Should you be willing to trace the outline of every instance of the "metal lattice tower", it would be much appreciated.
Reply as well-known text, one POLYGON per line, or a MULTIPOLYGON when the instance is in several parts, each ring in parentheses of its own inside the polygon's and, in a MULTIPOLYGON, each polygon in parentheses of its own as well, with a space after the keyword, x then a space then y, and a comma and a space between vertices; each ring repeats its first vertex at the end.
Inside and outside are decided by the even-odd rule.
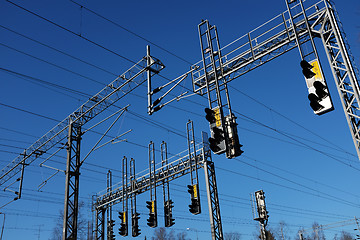
POLYGON ((360 114, 359 110, 360 106, 359 89, 359 75, 358 71, 355 67, 352 55, 351 54, 349 45, 347 43, 345 34, 341 26, 341 23, 335 10, 328 0, 326 2, 326 7, 321 17, 321 25, 314 25, 313 29, 319 28, 318 29, 325 48, 330 66, 334 77, 345 114, 352 136, 359 159, 360 157, 360 114))
POLYGON ((95 210, 96 214, 95 223, 96 221, 95 228, 96 226, 95 233, 95 239, 98 240, 105 240, 105 208, 98 208, 95 210))
POLYGON ((63 222, 63 239, 77 239, 77 228, 78 206, 79 186, 80 164, 80 145, 82 133, 81 132, 81 126, 77 123, 71 122, 69 125, 69 134, 67 146, 67 165, 65 173, 66 174, 65 195, 64 213, 63 222))
MULTIPOLYGON (((112 207, 109 207, 107 210, 107 239, 110 240, 111 240, 111 236, 113 233, 113 229, 112 222, 113 224, 112 211, 112 207)), ((107 177, 107 192, 111 192, 112 190, 112 174, 111 170, 108 170, 107 177)))
POLYGON ((222 221, 221 223, 220 205, 218 195, 217 185, 215 171, 215 167, 211 157, 211 151, 207 142, 208 136, 204 131, 202 136, 204 144, 203 150, 204 162, 204 169, 206 182, 206 186, 208 201, 209 213, 211 229, 212 239, 215 240, 222 240, 223 238, 222 221))

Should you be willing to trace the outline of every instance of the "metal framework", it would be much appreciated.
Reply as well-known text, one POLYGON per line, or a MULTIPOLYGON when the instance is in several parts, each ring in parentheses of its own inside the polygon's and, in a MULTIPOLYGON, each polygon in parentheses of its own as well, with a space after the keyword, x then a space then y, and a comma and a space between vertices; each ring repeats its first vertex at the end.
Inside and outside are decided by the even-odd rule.
POLYGON ((22 162, 27 161, 27 164, 30 164, 40 156, 45 153, 68 137, 68 131, 69 123, 76 123, 82 126, 132 91, 142 84, 147 80, 146 72, 149 67, 157 71, 151 71, 151 76, 162 70, 165 66, 157 59, 150 56, 146 56, 138 62, 132 67, 109 84, 98 93, 92 97, 86 102, 66 118, 33 144, 26 150, 27 155, 24 158, 21 154, 17 157, 1 170, 0 182, 0 186, 2 185, 12 178, 21 171, 22 166, 22 162), (147 65, 147 59, 151 57, 150 65, 147 65))
POLYGON ((95 222, 96 220, 95 239, 98 240, 104 240, 105 238, 105 208, 98 208, 100 209, 96 209, 96 217, 95 222))
MULTIPOLYGON (((165 104, 155 107, 171 90, 187 77, 191 75, 194 93, 202 95, 207 94, 210 107, 217 106, 229 109, 229 115, 232 116, 226 84, 242 75, 295 48, 299 47, 301 58, 306 57, 307 53, 302 52, 301 46, 311 43, 312 51, 307 54, 316 54, 315 38, 320 38, 324 46, 358 156, 360 159, 360 120, 359 74, 353 62, 353 58, 338 16, 330 0, 321 0, 317 2, 300 0, 285 0, 289 9, 224 47, 220 48, 216 27, 210 25, 208 21, 203 21, 199 26, 199 32, 202 54, 202 60, 192 66, 191 70, 172 81, 176 84, 160 98, 153 103, 151 97, 156 92, 151 87, 151 77, 163 69, 164 65, 157 59, 151 57, 149 47, 146 56, 127 71, 109 84, 28 148, 25 155, 21 154, 1 170, 0 181, 0 187, 21 172, 20 188, 15 199, 19 199, 21 195, 21 187, 23 180, 24 168, 54 147, 67 139, 68 155, 67 159, 63 239, 76 239, 77 225, 77 202, 79 186, 80 163, 80 155, 81 129, 83 125, 98 115, 144 82, 148 79, 149 110, 150 114, 162 108, 165 104), (226 103, 222 103, 221 94, 225 93, 226 103), (301 8, 301 13, 295 13, 294 8, 301 8)), ((157 169, 154 174, 154 187, 161 185, 163 180, 170 181, 191 172, 191 168, 207 167, 208 181, 217 182, 210 179, 215 176, 213 164, 208 164, 203 147, 193 158, 190 153, 185 157, 168 164, 166 168, 157 169)), ((110 194, 106 194, 97 198, 95 205, 97 210, 97 223, 104 221, 103 211, 110 206, 122 201, 121 190, 115 190, 110 194)), ((141 193, 150 190, 152 182, 150 176, 143 176, 135 180, 134 189, 127 185, 126 194, 141 193)), ((220 227, 211 227, 221 232, 221 226, 220 213, 218 220, 213 213, 213 218, 220 223, 220 227)), ((101 237, 105 231, 98 228, 102 224, 97 224, 97 232, 101 237)), ((212 190, 209 194, 217 194, 216 188, 212 190)), ((215 208, 219 206, 213 198, 215 208)), ((160 87, 155 90, 159 91, 164 87, 160 87)))
POLYGON ((69 134, 67 146, 67 165, 65 173, 66 174, 65 193, 64 213, 63 220, 63 239, 77 239, 77 228, 78 206, 79 185, 80 167, 80 146, 82 133, 81 131, 81 127, 78 123, 70 122, 69 127, 69 134))
MULTIPOLYGON (((109 207, 107 210, 107 240, 112 240, 111 237, 111 236, 113 233, 113 227, 112 222, 113 224, 112 211, 112 207, 109 207)), ((107 177, 107 191, 110 191, 111 193, 112 185, 112 174, 111 170, 108 170, 107 177)))
MULTIPOLYGON (((141 176, 134 176, 129 184, 124 185, 114 189, 110 192, 97 196, 93 204, 94 209, 96 212, 96 216, 99 216, 103 210, 120 203, 124 201, 128 198, 148 191, 153 192, 158 187, 164 185, 164 183, 169 184, 169 182, 190 173, 196 169, 204 168, 205 172, 205 178, 207 189, 212 236, 212 239, 223 239, 222 228, 218 195, 215 175, 214 164, 211 160, 211 153, 207 141, 203 141, 201 148, 195 150, 195 146, 186 154, 170 162, 162 161, 162 166, 156 169, 149 168, 150 172, 141 176)), ((99 239, 103 239, 101 227, 104 223, 97 220, 97 225, 95 231, 99 231, 96 235, 99 239)), ((155 159, 152 155, 154 151, 153 147, 151 147, 154 143, 149 143, 149 154, 150 166, 154 164, 155 159)), ((188 137, 188 147, 195 143, 190 140, 194 138, 188 137)), ((187 122, 187 130, 193 131, 193 127, 189 127, 187 122)), ((164 153, 165 155, 165 146, 162 144, 164 153)), ((171 158, 166 160, 171 160, 171 158)))
POLYGON ((359 107, 360 102, 359 93, 359 71, 356 69, 353 58, 351 54, 349 45, 348 44, 338 16, 332 5, 327 0, 326 5, 323 13, 319 19, 319 24, 314 23, 313 31, 320 33, 321 38, 326 51, 329 63, 331 67, 332 73, 336 83, 349 128, 351 132, 358 156, 360 159, 360 137, 359 133, 360 117, 359 107), (315 31, 317 27, 319 31, 315 31))
MULTIPOLYGON (((15 199, 19 199, 21 195, 21 188, 23 180, 24 168, 29 165, 56 145, 61 144, 67 137, 67 164, 66 171, 64 215, 63 228, 63 239, 77 239, 77 233, 78 198, 79 190, 79 183, 80 167, 84 160, 80 161, 80 145, 82 134, 81 130, 82 126, 132 91, 146 81, 148 76, 152 76, 162 70, 164 66, 159 60, 148 55, 142 59, 132 67, 109 84, 98 93, 92 97, 75 111, 46 134, 25 150, 26 155, 21 154, 1 170, 0 181, 0 186, 3 185, 15 176, 21 171, 21 179, 19 192, 15 192, 17 196, 15 199)), ((97 219, 103 219, 103 216, 98 215, 97 219)))
POLYGON ((217 239, 222 240, 223 238, 222 224, 221 220, 220 207, 218 195, 216 178, 215 171, 215 167, 213 162, 211 158, 211 151, 207 140, 208 138, 207 134, 204 131, 202 137, 204 145, 203 149, 204 166, 205 178, 207 179, 206 184, 207 196, 208 200, 209 214, 211 229, 212 239, 217 239))
MULTIPOLYGON (((153 89, 149 86, 148 92, 149 96, 158 92, 170 84, 176 82, 167 92, 157 100, 162 100, 172 89, 189 76, 192 78, 193 92, 202 95, 207 94, 210 108, 218 106, 223 109, 228 107, 231 115, 230 101, 228 97, 226 84, 248 72, 293 49, 298 47, 302 59, 313 58, 318 58, 315 42, 315 38, 320 38, 326 51, 328 59, 352 136, 359 159, 360 157, 360 143, 359 82, 358 84, 359 74, 356 68, 339 18, 330 0, 309 1, 299 0, 285 0, 288 10, 280 14, 220 49, 216 26, 211 26, 206 19, 199 24, 199 32, 202 60, 194 64, 189 71, 166 84, 153 89), (221 94, 225 94, 227 103, 222 103, 221 94)), ((186 92, 179 96, 161 105, 156 111, 174 100, 183 98, 186 92)), ((149 110, 161 101, 149 102, 149 110)))
POLYGON ((359 159, 360 157, 360 133, 359 92, 358 71, 355 67, 345 35, 338 16, 334 8, 329 0, 321 0, 315 3, 314 1, 292 0, 285 0, 289 9, 279 15, 224 47, 220 49, 221 51, 222 65, 209 73, 205 67, 201 67, 201 61, 194 65, 192 75, 194 92, 204 94, 208 92, 208 84, 205 80, 207 75, 215 75, 211 79, 210 84, 216 81, 216 74, 221 72, 224 80, 220 85, 225 84, 298 46, 302 59, 312 54, 317 57, 316 47, 314 43, 314 38, 321 38, 327 54, 328 59, 352 136, 359 159), (312 48, 307 52, 300 47, 306 44, 312 48), (297 14, 293 13, 294 8, 302 8, 297 14))

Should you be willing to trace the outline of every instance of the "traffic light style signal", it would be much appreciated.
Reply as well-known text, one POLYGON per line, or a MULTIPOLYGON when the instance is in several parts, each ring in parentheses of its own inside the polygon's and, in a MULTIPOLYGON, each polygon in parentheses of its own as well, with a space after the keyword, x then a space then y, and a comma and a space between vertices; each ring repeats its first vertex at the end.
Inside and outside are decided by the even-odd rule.
POLYGON ((205 115, 205 117, 207 121, 211 124, 215 123, 216 119, 215 118, 215 111, 212 110, 208 108, 205 108, 206 117, 205 115))
POLYGON ((136 237, 140 235, 141 233, 139 228, 138 221, 140 218, 140 214, 135 212, 132 216, 132 237, 136 237))
POLYGON ((164 213, 165 223, 165 227, 170 227, 174 225, 175 223, 175 219, 172 218, 172 214, 173 202, 172 200, 169 200, 165 202, 164 207, 164 213))
POLYGON ((243 150, 241 150, 242 144, 240 144, 239 139, 238 133, 237 132, 237 128, 236 117, 232 114, 225 117, 225 121, 227 129, 228 147, 226 153, 226 157, 229 159, 239 156, 243 153, 243 150))
POLYGON ((211 138, 210 136, 209 141, 210 149, 216 154, 221 154, 225 152, 226 150, 226 145, 224 129, 223 128, 221 118, 220 108, 208 109, 210 108, 205 108, 206 117, 205 115, 205 117, 209 123, 211 132, 211 138))
POLYGON ((147 206, 146 206, 149 210, 149 218, 147 220, 147 225, 153 228, 157 227, 157 216, 156 205, 156 201, 154 200, 152 201, 146 201, 147 206))
POLYGON ((310 105, 313 110, 315 114, 320 115, 328 112, 334 109, 327 85, 322 73, 321 67, 319 61, 316 59, 310 62, 310 63, 304 60, 301 61, 300 64, 303 74, 305 78, 309 93, 308 98, 310 102, 310 105))
POLYGON ((200 199, 199 194, 198 188, 198 184, 193 184, 195 185, 187 185, 188 189, 188 191, 191 195, 191 203, 189 206, 189 210, 192 214, 196 215, 201 213, 200 199))
POLYGON ((127 216, 127 212, 119 212, 119 216, 118 217, 120 218, 121 222, 119 230, 119 235, 124 236, 128 236, 128 225, 127 216))
POLYGON ((261 222, 267 221, 269 217, 268 212, 266 209, 265 198, 264 192, 261 190, 255 192, 255 197, 257 208, 258 216, 259 217, 254 219, 261 222))
POLYGON ((108 220, 108 239, 113 240, 115 240, 115 236, 113 230, 114 224, 115 226, 115 222, 114 220, 110 220, 109 222, 108 220))

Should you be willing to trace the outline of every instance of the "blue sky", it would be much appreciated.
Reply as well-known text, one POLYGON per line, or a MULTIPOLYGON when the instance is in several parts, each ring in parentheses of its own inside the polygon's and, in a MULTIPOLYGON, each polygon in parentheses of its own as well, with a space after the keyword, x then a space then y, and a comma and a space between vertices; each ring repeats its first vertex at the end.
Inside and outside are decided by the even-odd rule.
MULTIPOLYGON (((70 1, 13 1, 21 6, 57 24, 56 26, 6 1, 0 1, 0 85, 0 166, 4 166, 87 100, 86 96, 63 90, 60 85, 92 96, 133 65, 128 59, 136 62, 146 55, 146 45, 150 44, 152 55, 162 61, 166 67, 160 74, 169 79, 174 79, 189 70, 190 64, 201 59, 197 28, 202 19, 207 19, 218 28, 220 44, 224 46, 286 10, 285 1, 218 1, 199 1, 78 1, 83 5, 118 24, 112 24, 70 1), (96 46, 83 38, 89 39, 107 49, 96 46)), ((322 116, 314 115, 308 103, 306 85, 301 73, 299 53, 296 49, 229 83, 231 104, 237 118, 239 136, 245 154, 230 161, 223 156, 212 156, 215 163, 224 233, 239 232, 243 239, 252 239, 259 226, 252 218, 250 194, 260 189, 264 189, 269 215, 269 227, 276 230, 282 221, 287 223, 287 235, 293 239, 300 227, 310 228, 314 221, 324 225, 359 217, 360 195, 357 190, 360 166, 321 41, 317 39, 317 47, 336 110, 322 116)), ((115 136, 132 129, 125 137, 129 141, 106 146, 94 152, 86 161, 81 171, 80 198, 85 204, 84 214, 90 219, 91 196, 106 189, 106 172, 112 169, 115 183, 120 182, 122 157, 135 158, 137 172, 148 169, 147 145, 153 140, 158 151, 162 141, 167 141, 169 154, 174 155, 186 149, 186 121, 193 120, 197 139, 201 139, 201 131, 209 132, 204 110, 208 100, 197 95, 171 104, 152 116, 147 116, 146 86, 144 84, 119 102, 118 106, 131 105, 108 135, 115 136)), ((40 166, 38 160, 26 169, 23 198, 0 210, 6 214, 4 239, 48 239, 63 206, 65 177, 63 173, 56 174, 39 192, 37 187, 55 171, 40 166)), ((211 239, 203 171, 199 171, 202 208, 202 214, 194 216, 188 212, 189 196, 186 187, 190 180, 189 175, 170 183, 171 194, 174 204, 175 232, 187 231, 189 227, 188 236, 195 240, 197 230, 200 239, 211 239)), ((336 0, 335 4, 343 24, 357 66, 360 66, 360 2, 353 0, 336 0)), ((139 239, 152 236, 153 230, 146 226, 147 210, 144 203, 149 199, 149 193, 138 196, 138 209, 141 214, 139 239)), ((97 134, 87 133, 83 136, 81 153, 84 157, 99 138, 97 134)), ((355 223, 349 225, 324 231, 329 239, 344 230, 354 234, 355 223)), ((65 169, 65 158, 55 157, 48 165, 61 169, 65 169)), ((173 94, 179 94, 192 85, 189 80, 175 90, 173 94)), ((12 199, 13 193, 2 192, 1 205, 12 199)), ((162 77, 153 77, 154 86, 167 82, 162 77)), ((90 127, 116 108, 91 121, 86 127, 90 127)), ((111 124, 111 120, 95 130, 102 132, 111 124)), ((157 211, 162 215, 162 200, 157 211)), ((160 155, 157 151, 156 161, 160 162, 160 155)), ((115 206, 113 211, 120 210, 122 206, 115 206)), ((65 157, 67 153, 60 151, 59 155, 65 157)), ((158 225, 164 226, 161 216, 158 225)), ((115 215, 118 229, 119 220, 115 215)), ((158 188, 160 199, 162 190, 158 188)))

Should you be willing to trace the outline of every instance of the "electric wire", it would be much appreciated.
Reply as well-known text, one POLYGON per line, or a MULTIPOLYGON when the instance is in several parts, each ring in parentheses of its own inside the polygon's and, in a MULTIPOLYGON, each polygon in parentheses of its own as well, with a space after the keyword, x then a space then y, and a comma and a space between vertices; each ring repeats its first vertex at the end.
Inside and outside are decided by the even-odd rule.
MULTIPOLYGON (((236 161, 264 172, 268 174, 276 177, 281 179, 282 180, 286 181, 304 188, 310 190, 328 197, 333 198, 339 201, 343 201, 345 203, 357 205, 358 204, 352 203, 346 200, 323 192, 313 188, 297 182, 281 176, 272 172, 269 171, 262 168, 260 168, 249 163, 244 161, 237 158, 234 158, 235 160, 236 161)), ((360 206, 359 204, 358 206, 360 206)))
MULTIPOLYGON (((46 117, 47 116, 38 115, 40 114, 34 114, 37 116, 44 117, 51 120, 59 122, 58 121, 58 120, 46 117)), ((296 182, 285 178, 283 178, 283 180, 285 179, 290 182, 294 182, 292 183, 297 184, 296 182)), ((32 114, 32 113, 28 111, 24 111, 24 112, 32 114)), ((19 110, 21 111, 22 110, 18 108, 14 108, 14 109, 19 110)), ((162 127, 161 125, 157 124, 158 127, 162 127)), ((147 146, 142 146, 145 148, 147 148, 147 146)), ((271 173, 267 171, 270 174, 275 175, 271 173)), ((319 191, 317 190, 312 190, 315 191, 319 191)), ((281 178, 283 177, 277 176, 281 178)), ((309 187, 306 188, 310 189, 309 187)), ((7 106, 9 105, 4 105, 7 106)), ((182 136, 184 135, 179 135, 182 136)), ((239 161, 238 158, 237 160, 239 161)), ((258 169, 261 170, 263 169, 258 169)), ((94 172, 96 172, 95 170, 94 172)))
POLYGON ((193 64, 185 59, 174 53, 168 50, 153 42, 134 32, 113 21, 108 18, 105 17, 97 12, 94 11, 90 9, 85 6, 78 3, 72 0, 69 0, 73 3, 88 11, 102 19, 107 21, 120 28, 137 37, 147 42, 173 56, 185 62, 190 65, 194 65, 193 64))
MULTIPOLYGON (((36 16, 41 18, 42 19, 51 23, 65 30, 69 31, 74 34, 78 36, 80 35, 78 34, 77 34, 68 29, 65 28, 45 18, 31 11, 16 4, 8 0, 6 1, 28 12, 36 16)), ((341 161, 333 157, 329 156, 329 157, 346 165, 355 169, 360 170, 356 168, 348 164, 344 163, 341 161)), ((105 50, 107 50, 114 53, 114 52, 108 49, 105 50)), ((320 151, 320 153, 322 153, 326 155, 324 152, 320 151)), ((125 60, 132 61, 128 59, 127 59, 125 60)), ((165 79, 170 80, 168 79, 164 77, 165 79)), ((276 129, 272 129, 275 130, 277 133, 276 129)), ((122 55, 121 57, 123 57, 122 55)))
POLYGON ((234 170, 226 169, 221 167, 217 167, 217 169, 230 173, 244 177, 255 180, 264 182, 273 185, 284 188, 307 194, 308 195, 309 195, 321 198, 340 203, 342 203, 342 204, 354 207, 359 207, 360 205, 355 203, 352 203, 347 201, 339 200, 323 196, 319 195, 317 195, 314 193, 292 187, 287 186, 282 184, 257 177, 233 171, 234 170))
POLYGON ((340 147, 339 146, 339 145, 332 142, 313 131, 307 128, 295 121, 281 113, 272 108, 256 99, 240 90, 234 87, 230 86, 228 86, 232 89, 246 97, 250 99, 259 105, 264 107, 280 116, 288 121, 301 128, 315 136, 328 143, 332 145, 331 146, 336 148, 343 152, 344 152, 355 157, 357 157, 355 154, 351 153, 340 147))
MULTIPOLYGON (((333 159, 338 161, 344 164, 349 166, 350 167, 354 168, 354 167, 348 164, 344 163, 341 161, 333 157, 329 156, 330 158, 334 158, 333 159)), ((23 9, 28 11, 27 9, 21 7, 15 4, 15 5, 23 9)), ((29 11, 30 13, 37 15, 38 14, 32 13, 34 12, 29 11)), ((15 3, 12 3, 11 1, 7 1, 9 2, 13 4, 15 3)), ((168 79, 164 77, 165 79, 170 80, 168 79)), ((321 151, 321 153, 325 153, 323 152, 321 151)), ((39 17, 43 18, 40 16, 39 16, 39 17)), ((54 24, 56 25, 55 22, 54 24)), ((357 169, 356 167, 355 169, 357 169)))
POLYGON ((87 65, 95 68, 111 75, 117 77, 118 75, 105 69, 94 64, 88 62, 82 59, 65 52, 60 50, 56 48, 46 44, 40 41, 34 39, 30 37, 13 30, 6 27, 2 25, 0 25, 0 27, 17 35, 27 39, 43 46, 57 52, 76 60, 83 63, 87 65))
MULTIPOLYGON (((355 154, 349 152, 340 147, 336 144, 324 138, 318 134, 305 127, 286 116, 271 108, 252 97, 236 88, 230 86, 231 88, 249 98, 255 102, 268 109, 274 112, 285 119, 307 131, 326 142, 330 144, 334 147, 344 152, 356 157, 355 154)), ((72 0, 69 0, 72 2, 92 13, 97 16, 105 20, 126 31, 134 35, 139 38, 151 43, 161 49, 190 65, 194 65, 192 63, 181 57, 165 49, 154 43, 134 32, 109 19, 94 11, 72 0)))
MULTIPOLYGON (((89 98, 93 96, 91 94, 85 93, 81 91, 70 88, 57 84, 34 77, 27 75, 8 69, 7 69, 0 67, 0 70, 4 72, 15 76, 20 78, 24 80, 27 80, 31 82, 38 83, 42 86, 45 85, 47 86, 56 88, 60 90, 66 91, 73 94, 76 94, 82 97, 86 97, 89 98)), ((73 96, 66 94, 64 95, 74 98, 73 96)), ((62 94, 65 94, 63 93, 59 92, 62 94)), ((47 88, 50 89, 52 88, 47 88)))
POLYGON ((58 68, 62 70, 78 76, 93 82, 99 84, 104 85, 104 83, 92 78, 76 72, 67 68, 61 66, 53 63, 51 62, 27 53, 25 52, 9 46, 5 44, 1 43, 0 42, 0 46, 1 46, 5 47, 22 54, 35 59, 42 62, 50 65, 54 67, 58 68))
POLYGON ((103 49, 125 60, 134 64, 136 64, 136 62, 124 56, 105 47, 79 34, 52 21, 44 17, 17 4, 11 1, 7 0, 6 1, 15 6, 37 17, 47 22, 76 36, 90 43, 103 49))
MULTIPOLYGON (((302 215, 313 216, 320 216, 329 219, 331 219, 335 217, 340 219, 347 219, 351 217, 351 216, 341 214, 316 211, 308 209, 298 208, 291 206, 281 205, 267 202, 267 204, 273 213, 274 209, 288 213, 294 213, 302 215)), ((223 201, 233 203, 231 204, 225 204, 225 205, 238 208, 240 207, 236 204, 241 204, 246 206, 246 210, 250 208, 250 199, 245 199, 238 196, 221 193, 219 195, 219 200, 223 206, 223 201), (233 198, 235 200, 229 200, 233 198)), ((183 185, 175 183, 170 184, 172 190, 184 193, 187 192, 183 185), (182 187, 184 188, 175 188, 172 186, 182 187)), ((199 188, 200 194, 201 192, 200 196, 207 197, 206 190, 200 189, 199 188)), ((183 195, 177 197, 188 198, 183 195)))
MULTIPOLYGON (((37 114, 34 114, 37 116, 44 117, 51 120, 59 122, 55 119, 49 118, 48 117, 37 114)), ((24 112, 32 114, 32 113, 28 111, 24 111, 24 112)), ((22 109, 15 108, 14 109, 22 111, 20 110, 22 109)), ((5 106, 10 107, 12 106, 5 105, 5 106)), ((157 125, 159 127, 162 125, 157 125)), ((0 103, 2 106, 3 104, 0 103)), ((292 182, 296 183, 293 181, 292 181, 292 182)), ((179 135, 182 136, 184 135, 179 135)), ((144 147, 146 147, 145 145, 144 147)))
MULTIPOLYGON (((293 176, 295 176, 308 181, 312 183, 318 184, 332 189, 346 194, 351 195, 355 197, 360 198, 360 196, 356 194, 353 192, 348 192, 343 190, 339 188, 334 187, 334 186, 322 183, 317 181, 318 180, 308 178, 303 175, 298 174, 281 168, 268 163, 269 162, 265 162, 246 155, 242 156, 252 161, 262 163, 260 164, 265 165, 280 171, 283 172, 284 172, 293 176)), ((237 160, 239 160, 238 158, 237 160)), ((260 168, 259 169, 260 171, 260 168)))

